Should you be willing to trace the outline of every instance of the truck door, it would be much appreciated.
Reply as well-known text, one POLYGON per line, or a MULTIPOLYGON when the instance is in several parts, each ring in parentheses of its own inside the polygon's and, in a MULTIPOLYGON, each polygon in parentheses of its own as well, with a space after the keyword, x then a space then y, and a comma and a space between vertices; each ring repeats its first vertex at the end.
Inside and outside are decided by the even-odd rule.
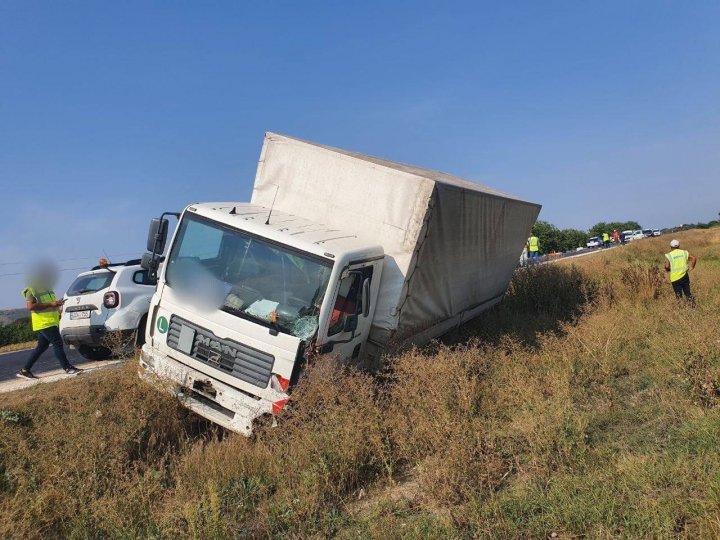
POLYGON ((366 340, 370 331, 377 293, 377 284, 373 281, 379 279, 378 265, 371 262, 357 264, 350 267, 344 272, 337 286, 334 298, 334 303, 327 327, 324 333, 325 337, 321 352, 336 355, 343 359, 353 359, 359 356, 363 344, 366 340))

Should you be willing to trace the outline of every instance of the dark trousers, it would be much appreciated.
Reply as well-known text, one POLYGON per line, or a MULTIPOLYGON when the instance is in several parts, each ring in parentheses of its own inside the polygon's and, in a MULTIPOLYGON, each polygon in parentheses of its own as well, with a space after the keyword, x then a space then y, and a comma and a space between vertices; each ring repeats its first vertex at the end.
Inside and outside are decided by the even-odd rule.
POLYGON ((39 357, 47 350, 51 344, 53 347, 54 353, 59 362, 64 369, 71 367, 64 350, 61 335, 57 326, 55 326, 38 331, 38 344, 29 357, 24 367, 25 370, 30 370, 39 357))
POLYGON ((694 305, 694 299, 691 293, 689 275, 687 274, 682 278, 671 283, 675 294, 678 299, 679 299, 685 296, 690 303, 694 305))

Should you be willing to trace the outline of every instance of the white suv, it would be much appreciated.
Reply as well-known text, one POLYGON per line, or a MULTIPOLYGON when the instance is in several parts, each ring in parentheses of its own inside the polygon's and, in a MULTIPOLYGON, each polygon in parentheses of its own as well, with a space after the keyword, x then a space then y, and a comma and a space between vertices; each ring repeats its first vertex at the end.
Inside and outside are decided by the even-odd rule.
POLYGON ((156 279, 149 276, 147 270, 142 269, 139 260, 132 260, 125 263, 96 266, 90 271, 81 273, 69 288, 64 296, 65 302, 60 322, 60 332, 64 342, 75 347, 83 357, 94 360, 104 359, 115 353, 122 352, 144 343, 146 321, 151 297, 155 291, 156 279))
POLYGON ((645 238, 642 230, 626 230, 621 233, 624 237, 625 242, 627 242, 645 238))
POLYGON ((599 237, 591 237, 586 244, 587 249, 588 248, 595 248, 599 247, 603 244, 602 243, 599 237))

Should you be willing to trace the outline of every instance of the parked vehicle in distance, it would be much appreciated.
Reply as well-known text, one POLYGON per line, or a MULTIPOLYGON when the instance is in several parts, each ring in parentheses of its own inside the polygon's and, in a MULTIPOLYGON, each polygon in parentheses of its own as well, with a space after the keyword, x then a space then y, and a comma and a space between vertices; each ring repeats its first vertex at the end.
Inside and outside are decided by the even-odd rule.
POLYGON ((646 229, 642 230, 643 237, 652 237, 654 233, 655 232, 651 229, 646 229))
POLYGON ((645 235, 644 235, 642 230, 633 230, 629 231, 622 231, 625 236, 625 240, 626 242, 640 239, 645 238, 645 235))
POLYGON ((662 234, 661 230, 657 229, 654 229, 653 232, 653 236, 661 236, 662 234))
POLYGON ((601 246, 602 242, 600 238, 598 237, 591 237, 586 244, 587 249, 588 248, 596 248, 601 246))
POLYGON ((60 322, 60 332, 64 342, 75 347, 82 356, 88 359, 97 360, 108 358, 115 352, 122 352, 144 344, 145 328, 150 301, 155 289, 156 282, 140 264, 140 259, 116 264, 97 266, 86 272, 80 273, 65 294, 65 302, 60 322))
POLYGON ((151 222, 143 267, 155 272, 159 255, 166 250, 170 214, 179 219, 150 307, 146 340, 140 355, 140 375, 151 382, 160 379, 159 391, 171 391, 187 408, 232 431, 250 436, 256 417, 280 413, 309 361, 319 355, 329 355, 343 361, 379 367, 387 347, 427 343, 490 308, 502 300, 541 206, 461 178, 267 132, 261 153, 250 202, 221 202, 189 204, 182 213, 166 212, 151 222))

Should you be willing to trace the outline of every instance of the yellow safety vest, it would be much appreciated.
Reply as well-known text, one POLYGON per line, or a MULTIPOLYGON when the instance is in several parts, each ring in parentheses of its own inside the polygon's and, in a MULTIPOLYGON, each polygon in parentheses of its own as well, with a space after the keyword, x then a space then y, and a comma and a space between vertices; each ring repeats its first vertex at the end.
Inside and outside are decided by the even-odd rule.
POLYGON ((604 243, 609 241, 609 235, 607 233, 603 233, 602 238, 604 243))
POLYGON ((675 249, 664 255, 670 264, 670 281, 674 282, 682 278, 686 275, 689 268, 688 261, 689 263, 689 254, 687 250, 675 249))
POLYGON ((539 241, 538 237, 534 236, 531 236, 528 241, 529 251, 534 252, 539 251, 539 241))
MULTIPOLYGON (((48 308, 40 311, 32 310, 31 315, 32 330, 37 331, 55 326, 59 326, 60 316, 59 312, 57 308, 48 308)), ((24 298, 29 291, 35 299, 37 303, 46 304, 57 300, 55 294, 52 290, 38 290, 28 287, 22 292, 24 298)))

